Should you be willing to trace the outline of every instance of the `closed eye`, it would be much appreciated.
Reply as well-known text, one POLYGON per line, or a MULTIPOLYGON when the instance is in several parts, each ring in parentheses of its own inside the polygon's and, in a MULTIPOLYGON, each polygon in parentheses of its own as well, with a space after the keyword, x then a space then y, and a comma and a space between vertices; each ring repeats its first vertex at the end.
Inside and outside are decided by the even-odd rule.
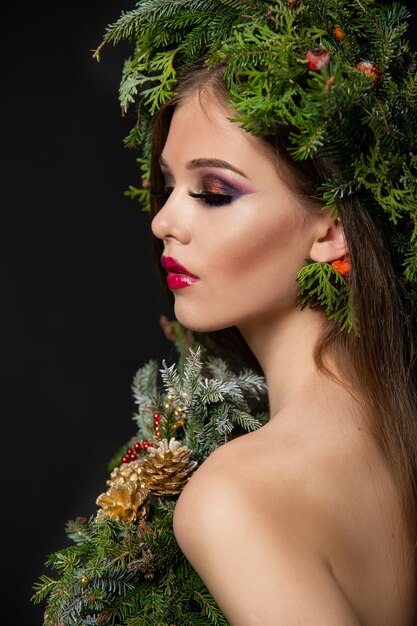
POLYGON ((220 206, 228 204, 232 202, 233 198, 231 195, 225 194, 214 193, 204 192, 194 192, 188 191, 189 195, 193 198, 203 200, 206 205, 213 206, 220 206))
MULTIPOLYGON (((232 195, 228 194, 224 194, 208 192, 197 192, 189 191, 188 193, 192 198, 199 199, 209 206, 220 206, 225 205, 231 203, 233 199, 232 195)), ((168 199, 174 189, 173 187, 169 187, 161 190, 151 189, 150 192, 151 197, 160 200, 164 204, 168 199)))

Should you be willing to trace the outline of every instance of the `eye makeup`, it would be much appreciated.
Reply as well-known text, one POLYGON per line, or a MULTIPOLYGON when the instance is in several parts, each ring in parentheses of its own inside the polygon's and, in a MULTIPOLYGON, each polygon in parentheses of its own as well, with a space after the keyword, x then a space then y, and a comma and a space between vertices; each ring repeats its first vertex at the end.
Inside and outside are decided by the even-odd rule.
MULTIPOLYGON (((220 206, 228 204, 238 199, 243 195, 252 193, 252 191, 236 182, 231 183, 225 180, 216 171, 216 174, 210 173, 205 174, 201 178, 200 189, 188 190, 188 195, 195 199, 201 200, 206 204, 210 206, 220 206)), ((151 196, 159 199, 164 204, 175 187, 172 184, 173 180, 170 174, 165 174, 165 188, 160 190, 150 189, 151 196)))
POLYGON ((190 191, 189 194, 191 197, 204 200, 207 204, 219 206, 220 205, 227 204, 239 198, 242 194, 242 192, 234 186, 221 179, 218 175, 212 175, 208 174, 202 178, 201 187, 201 191, 190 191))
POLYGON ((223 180, 219 176, 210 174, 202 177, 202 192, 210 194, 219 194, 227 195, 232 197, 232 199, 237 199, 242 193, 239 189, 223 180))

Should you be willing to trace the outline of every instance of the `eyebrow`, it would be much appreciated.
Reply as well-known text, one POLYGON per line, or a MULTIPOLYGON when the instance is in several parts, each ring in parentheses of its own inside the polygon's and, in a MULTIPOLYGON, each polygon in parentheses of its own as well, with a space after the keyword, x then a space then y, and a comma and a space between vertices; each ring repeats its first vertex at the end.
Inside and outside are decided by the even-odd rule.
MULTIPOLYGON (((189 161, 186 165, 186 169, 189 170, 198 169, 208 167, 223 169, 226 169, 238 174, 243 177, 247 179, 247 175, 242 171, 226 161, 220 159, 212 158, 200 158, 189 161)), ((169 169, 168 165, 161 155, 159 162, 160 166, 169 169)))

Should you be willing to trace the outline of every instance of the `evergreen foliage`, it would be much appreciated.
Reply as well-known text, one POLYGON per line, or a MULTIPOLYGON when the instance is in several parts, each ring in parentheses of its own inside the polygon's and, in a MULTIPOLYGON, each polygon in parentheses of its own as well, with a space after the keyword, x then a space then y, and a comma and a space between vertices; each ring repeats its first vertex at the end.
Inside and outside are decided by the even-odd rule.
MULTIPOLYGON (((91 626, 95 625, 134 626, 202 626, 228 626, 225 618, 201 580, 183 555, 173 535, 172 521, 176 496, 152 497, 150 514, 134 522, 120 521, 111 517, 76 518, 67 523, 66 532, 74 544, 49 556, 45 566, 56 572, 55 576, 43 574, 35 584, 34 603, 47 602, 43 626, 91 626)), ((161 416, 161 438, 173 436, 191 449, 193 458, 200 463, 218 446, 235 437, 260 427, 266 419, 265 404, 265 379, 247 369, 237 373, 221 358, 211 356, 195 343, 189 332, 176 323, 171 323, 173 338, 178 349, 178 362, 168 366, 165 362, 160 370, 157 362, 152 360, 139 369, 132 382, 132 390, 137 409, 134 417, 138 430, 128 445, 134 440, 156 440, 152 417, 156 410, 161 416), (183 421, 178 425, 176 410, 180 405, 183 421)), ((121 451, 110 463, 110 469, 120 465, 121 451)))
MULTIPOLYGON (((149 191, 145 185, 149 178, 150 124, 155 112, 174 95, 177 81, 190 66, 222 67, 236 121, 253 134, 268 135, 276 128, 286 127, 290 135, 289 151, 296 161, 325 156, 339 166, 341 174, 318 190, 316 197, 336 214, 338 199, 357 193, 372 213, 381 217, 381 224, 390 234, 394 223, 402 235, 392 239, 393 251, 412 310, 416 311, 417 205, 417 58, 405 37, 409 15, 406 8, 397 2, 384 5, 375 0, 215 0, 141 0, 134 10, 123 13, 115 23, 109 26, 95 55, 98 60, 104 45, 127 39, 133 43, 132 57, 126 60, 120 87, 120 100, 123 111, 133 105, 138 111, 138 124, 126 140, 127 145, 141 147, 140 165, 144 188, 131 187, 127 193, 149 209, 149 191), (329 53, 329 62, 318 70, 308 64, 307 55, 318 44, 329 53)), ((328 302, 325 309, 334 312, 333 305, 328 302)))
POLYGON ((310 263, 300 270, 297 279, 299 286, 301 306, 320 304, 325 310, 328 319, 335 320, 340 324, 341 330, 351 330, 354 325, 354 321, 352 318, 351 309, 348 305, 349 296, 348 281, 330 264, 315 262, 317 263, 310 263))

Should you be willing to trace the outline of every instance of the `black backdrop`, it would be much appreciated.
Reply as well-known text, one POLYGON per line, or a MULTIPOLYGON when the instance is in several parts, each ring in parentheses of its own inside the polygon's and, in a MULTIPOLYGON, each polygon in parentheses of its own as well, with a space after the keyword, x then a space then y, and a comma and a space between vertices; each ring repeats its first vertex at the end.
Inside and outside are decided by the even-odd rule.
MULTIPOLYGON (((2 176, 1 281, 3 328, 1 369, 3 422, 2 541, 4 578, 0 621, 19 626, 41 626, 43 608, 30 605, 31 585, 44 570, 45 555, 68 544, 64 531, 65 521, 78 515, 91 515, 96 509, 94 498, 104 489, 107 476, 106 463, 120 445, 134 432, 131 380, 137 369, 150 358, 174 358, 172 347, 164 338, 158 320, 161 313, 171 315, 171 309, 162 298, 150 252, 149 220, 133 202, 123 196, 123 192, 137 177, 135 155, 123 147, 122 140, 134 122, 131 116, 121 119, 116 91, 128 45, 105 48, 100 65, 92 60, 90 51, 100 42, 105 26, 133 6, 133 2, 94 0, 64 5, 42 2, 14 5, 3 13, 2 58, 2 176)), ((414 18, 412 33, 415 42, 416 22, 414 18)))
POLYGON ((68 543, 64 531, 66 519, 91 514, 96 510, 94 499, 105 487, 108 459, 136 431, 132 416, 135 408, 130 387, 135 371, 150 358, 173 358, 172 346, 166 342, 158 323, 160 313, 172 314, 168 305, 163 301, 150 253, 149 219, 134 202, 122 195, 126 187, 137 180, 136 154, 123 147, 122 140, 134 122, 133 115, 121 118, 117 94, 123 59, 130 46, 106 47, 100 65, 92 59, 90 50, 97 46, 106 27, 134 2, 88 0, 84 3, 31 3, 14 6, 3 19, 6 42, 2 61, 2 164, 4 198, 2 202, 2 308, 6 315, 3 325, 2 387, 4 471, 2 506, 3 530, 1 540, 6 587, 2 587, 1 623, 32 626, 41 625, 43 608, 30 605, 31 585, 42 572, 46 555, 68 543))

